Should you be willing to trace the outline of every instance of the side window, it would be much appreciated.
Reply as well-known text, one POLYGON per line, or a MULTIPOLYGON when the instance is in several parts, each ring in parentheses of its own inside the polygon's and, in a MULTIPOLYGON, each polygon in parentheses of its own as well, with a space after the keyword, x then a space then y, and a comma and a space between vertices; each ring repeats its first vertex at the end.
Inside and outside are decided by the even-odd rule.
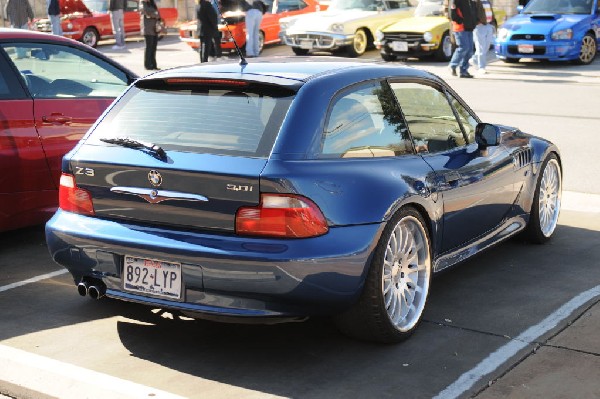
POLYGON ((301 0, 280 0, 278 3, 278 12, 291 11, 297 11, 303 9, 307 6, 305 2, 301 0))
POLYGON ((478 123, 474 116, 455 98, 451 94, 450 96, 452 105, 458 113, 459 119, 466 133, 468 142, 469 144, 475 142, 475 129, 478 123))
POLYGON ((465 145, 466 141, 459 124, 444 93, 430 86, 414 83, 390 83, 399 103, 418 152, 427 152, 431 153, 443 151, 465 145))
POLYGON ((393 94, 385 82, 357 86, 353 90, 345 92, 334 100, 330 109, 329 115, 324 134, 322 152, 322 157, 340 157, 344 158, 359 157, 375 157, 396 156, 414 152, 406 127, 396 104, 393 94))
POLYGON ((126 3, 126 11, 138 11, 139 3, 137 0, 127 0, 126 3))
POLYGON ((129 85, 126 74, 107 62, 89 53, 70 47, 51 44, 37 43, 12 43, 1 45, 23 77, 32 96, 36 98, 61 98, 116 97, 129 85))

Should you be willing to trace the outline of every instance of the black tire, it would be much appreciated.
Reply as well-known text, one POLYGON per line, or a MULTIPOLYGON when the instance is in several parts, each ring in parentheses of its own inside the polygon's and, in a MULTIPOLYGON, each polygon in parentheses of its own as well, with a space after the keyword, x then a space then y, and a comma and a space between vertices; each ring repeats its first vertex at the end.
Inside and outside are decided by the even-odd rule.
POLYGON ((419 212, 411 207, 404 207, 388 223, 376 248, 368 273, 364 288, 358 301, 349 309, 333 318, 337 326, 344 334, 360 339, 384 343, 397 343, 411 336, 420 323, 429 291, 431 279, 431 250, 427 225, 419 212))
POLYGON ((384 61, 388 62, 395 61, 397 58, 397 56, 393 54, 381 53, 381 56, 384 61))
POLYGON ((520 59, 518 58, 506 58, 501 60, 504 61, 502 62, 511 64, 518 63, 520 59))
POLYGON ((552 153, 546 157, 539 170, 528 225, 524 233, 526 239, 531 242, 537 244, 542 244, 548 241, 554 232, 557 223, 560 210, 562 187, 562 172, 560 164, 556 155, 552 153), (549 187, 553 187, 554 182, 556 182, 555 189, 550 193, 549 187), (552 215, 547 215, 549 211, 552 215), (546 219, 551 216, 550 220, 546 219), (542 197, 540 202, 540 195, 542 197))
POLYGON ((358 57, 364 54, 369 45, 369 36, 364 29, 358 29, 355 33, 353 44, 347 47, 347 53, 349 57, 354 58, 358 57))
POLYGON ((581 49, 578 58, 573 62, 579 65, 587 65, 594 61, 597 53, 597 48, 596 39, 592 33, 587 33, 583 38, 581 44, 581 49))
POLYGON ((293 51, 295 55, 301 56, 306 55, 310 52, 309 51, 308 49, 304 49, 297 47, 292 47, 292 51, 293 51))
POLYGON ((452 56, 454 50, 451 38, 450 37, 449 32, 445 32, 442 37, 439 48, 436 51, 434 55, 435 60, 442 62, 449 62, 452 56))
POLYGON ((100 38, 98 31, 93 27, 89 27, 84 30, 84 31, 82 35, 81 42, 91 47, 96 48, 100 38))

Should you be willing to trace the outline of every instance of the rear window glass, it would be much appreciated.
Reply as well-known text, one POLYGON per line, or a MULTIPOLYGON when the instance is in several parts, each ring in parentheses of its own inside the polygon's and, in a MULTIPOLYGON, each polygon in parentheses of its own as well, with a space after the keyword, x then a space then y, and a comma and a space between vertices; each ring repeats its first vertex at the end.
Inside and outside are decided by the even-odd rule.
POLYGON ((153 143, 167 149, 201 153, 263 157, 268 156, 286 113, 293 98, 293 93, 266 87, 239 88, 221 87, 185 88, 174 90, 140 88, 134 87, 125 95, 96 128, 87 143, 106 145, 100 138, 126 137, 134 140, 153 143))

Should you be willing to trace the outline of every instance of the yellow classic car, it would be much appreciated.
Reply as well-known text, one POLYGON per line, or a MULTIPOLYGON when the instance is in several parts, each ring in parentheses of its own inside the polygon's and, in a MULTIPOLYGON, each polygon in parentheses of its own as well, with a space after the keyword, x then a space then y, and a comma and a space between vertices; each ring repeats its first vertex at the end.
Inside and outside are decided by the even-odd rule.
MULTIPOLYGON (((380 50, 383 61, 393 61, 399 58, 420 58, 433 56, 437 61, 449 61, 452 55, 454 47, 450 34, 451 26, 449 20, 444 14, 443 0, 420 0, 417 6, 413 17, 402 19, 394 23, 379 28, 375 34, 375 47, 380 50)), ((495 20, 492 22, 497 29, 498 21, 502 23, 507 15, 504 11, 494 8, 495 20)))

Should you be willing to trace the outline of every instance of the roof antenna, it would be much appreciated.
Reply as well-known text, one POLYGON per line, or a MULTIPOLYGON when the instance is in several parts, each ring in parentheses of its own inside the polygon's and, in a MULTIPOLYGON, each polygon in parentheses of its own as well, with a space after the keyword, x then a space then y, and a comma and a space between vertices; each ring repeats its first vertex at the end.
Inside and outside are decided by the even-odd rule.
POLYGON ((248 63, 244 57, 241 50, 238 45, 233 34, 232 34, 226 19, 223 16, 220 7, 216 6, 222 19, 228 31, 230 36, 232 39, 240 59, 239 65, 241 65, 243 69, 248 63))

